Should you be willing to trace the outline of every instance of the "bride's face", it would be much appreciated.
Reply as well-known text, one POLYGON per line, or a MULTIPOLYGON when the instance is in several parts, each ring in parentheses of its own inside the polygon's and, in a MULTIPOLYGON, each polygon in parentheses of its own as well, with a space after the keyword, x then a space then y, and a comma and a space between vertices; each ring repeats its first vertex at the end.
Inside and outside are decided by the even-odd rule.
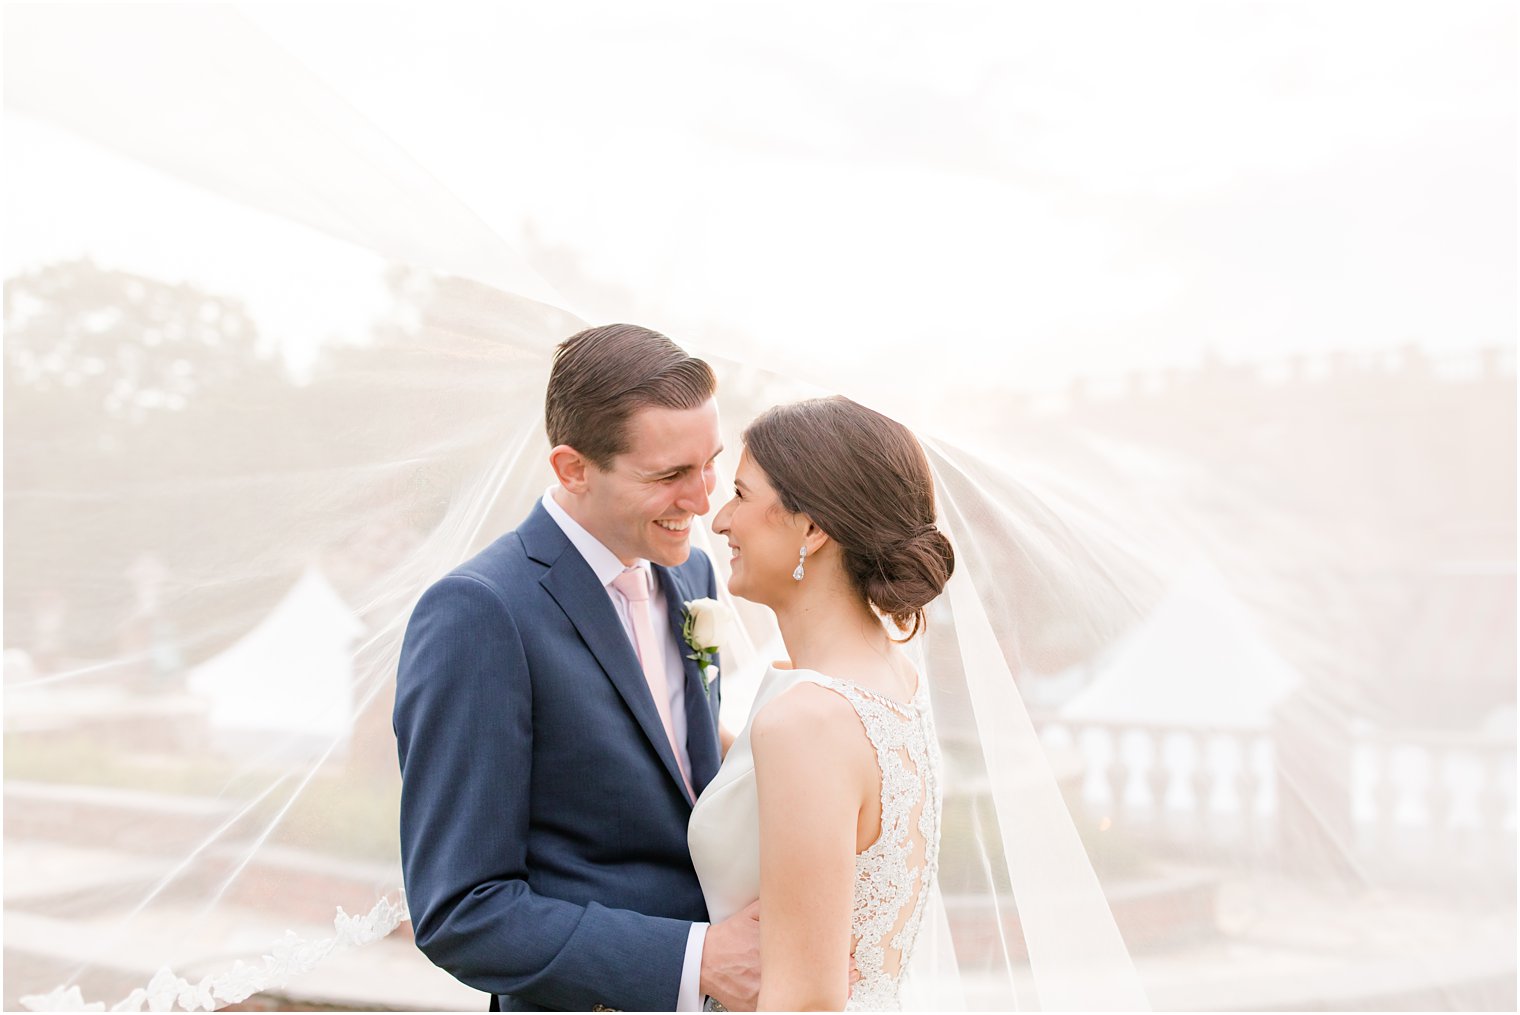
POLYGON ((795 582, 791 575, 798 562, 799 550, 804 540, 804 528, 798 524, 800 516, 790 515, 781 504, 766 476, 745 450, 741 455, 735 474, 734 496, 719 511, 713 521, 713 530, 727 539, 731 554, 731 572, 727 587, 735 595, 773 607, 785 597, 795 582))

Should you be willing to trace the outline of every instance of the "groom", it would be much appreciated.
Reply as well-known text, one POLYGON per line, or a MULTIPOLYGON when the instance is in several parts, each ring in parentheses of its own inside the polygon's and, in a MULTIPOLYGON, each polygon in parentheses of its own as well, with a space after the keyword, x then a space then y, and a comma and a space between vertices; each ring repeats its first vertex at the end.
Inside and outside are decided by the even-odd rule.
POLYGON ((429 588, 412 613, 401 652, 394 717, 402 771, 401 838, 403 869, 417 944, 432 961, 471 986, 494 994, 492 1010, 698 1010, 705 993, 734 1009, 753 1008, 758 987, 759 931, 754 908, 711 928, 685 839, 692 803, 719 767, 719 678, 706 687, 680 636, 684 602, 716 593, 712 563, 690 545, 690 526, 708 510, 720 440, 712 370, 653 330, 618 323, 581 332, 558 347, 545 398, 554 482, 523 523, 429 588))

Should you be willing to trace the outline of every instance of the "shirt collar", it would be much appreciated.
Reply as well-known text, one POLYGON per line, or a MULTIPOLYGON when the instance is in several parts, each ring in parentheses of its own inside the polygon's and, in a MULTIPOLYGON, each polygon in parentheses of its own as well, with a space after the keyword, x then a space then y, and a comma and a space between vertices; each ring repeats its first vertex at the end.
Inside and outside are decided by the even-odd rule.
MULTIPOLYGON (((568 514, 553 495, 558 486, 553 484, 546 490, 541 501, 546 511, 559 526, 592 570, 600 584, 606 587, 626 568, 620 559, 600 541, 568 514)), ((650 563, 643 559, 637 559, 634 566, 640 569, 651 592, 654 588, 650 563)))

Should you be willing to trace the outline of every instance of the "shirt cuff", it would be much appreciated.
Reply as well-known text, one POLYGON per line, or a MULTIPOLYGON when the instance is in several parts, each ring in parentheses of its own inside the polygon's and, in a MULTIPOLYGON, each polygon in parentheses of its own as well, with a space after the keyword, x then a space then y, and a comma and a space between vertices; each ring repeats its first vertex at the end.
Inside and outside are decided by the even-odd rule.
POLYGON ((707 931, 709 927, 709 923, 693 922, 690 928, 683 965, 676 1007, 676 1011, 685 1012, 698 1012, 703 1010, 703 998, 700 988, 701 959, 707 931))

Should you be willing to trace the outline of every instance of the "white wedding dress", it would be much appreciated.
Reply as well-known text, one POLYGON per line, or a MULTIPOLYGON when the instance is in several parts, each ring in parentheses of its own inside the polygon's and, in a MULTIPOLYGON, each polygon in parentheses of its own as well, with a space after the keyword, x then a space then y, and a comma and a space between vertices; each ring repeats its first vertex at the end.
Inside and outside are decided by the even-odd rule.
POLYGON ((860 719, 860 727, 840 728, 839 736, 867 736, 874 747, 881 779, 881 831, 875 842, 856 857, 856 877, 851 922, 855 961, 861 976, 850 991, 846 1010, 900 1010, 901 981, 919 931, 937 867, 940 830, 940 762, 926 683, 922 678, 911 702, 904 703, 815 671, 770 667, 764 676, 747 723, 728 752, 718 773, 697 801, 689 825, 689 846, 712 922, 721 922, 760 897, 760 835, 758 802, 749 733, 754 717, 769 703, 804 680, 830 689, 849 701, 860 719))

